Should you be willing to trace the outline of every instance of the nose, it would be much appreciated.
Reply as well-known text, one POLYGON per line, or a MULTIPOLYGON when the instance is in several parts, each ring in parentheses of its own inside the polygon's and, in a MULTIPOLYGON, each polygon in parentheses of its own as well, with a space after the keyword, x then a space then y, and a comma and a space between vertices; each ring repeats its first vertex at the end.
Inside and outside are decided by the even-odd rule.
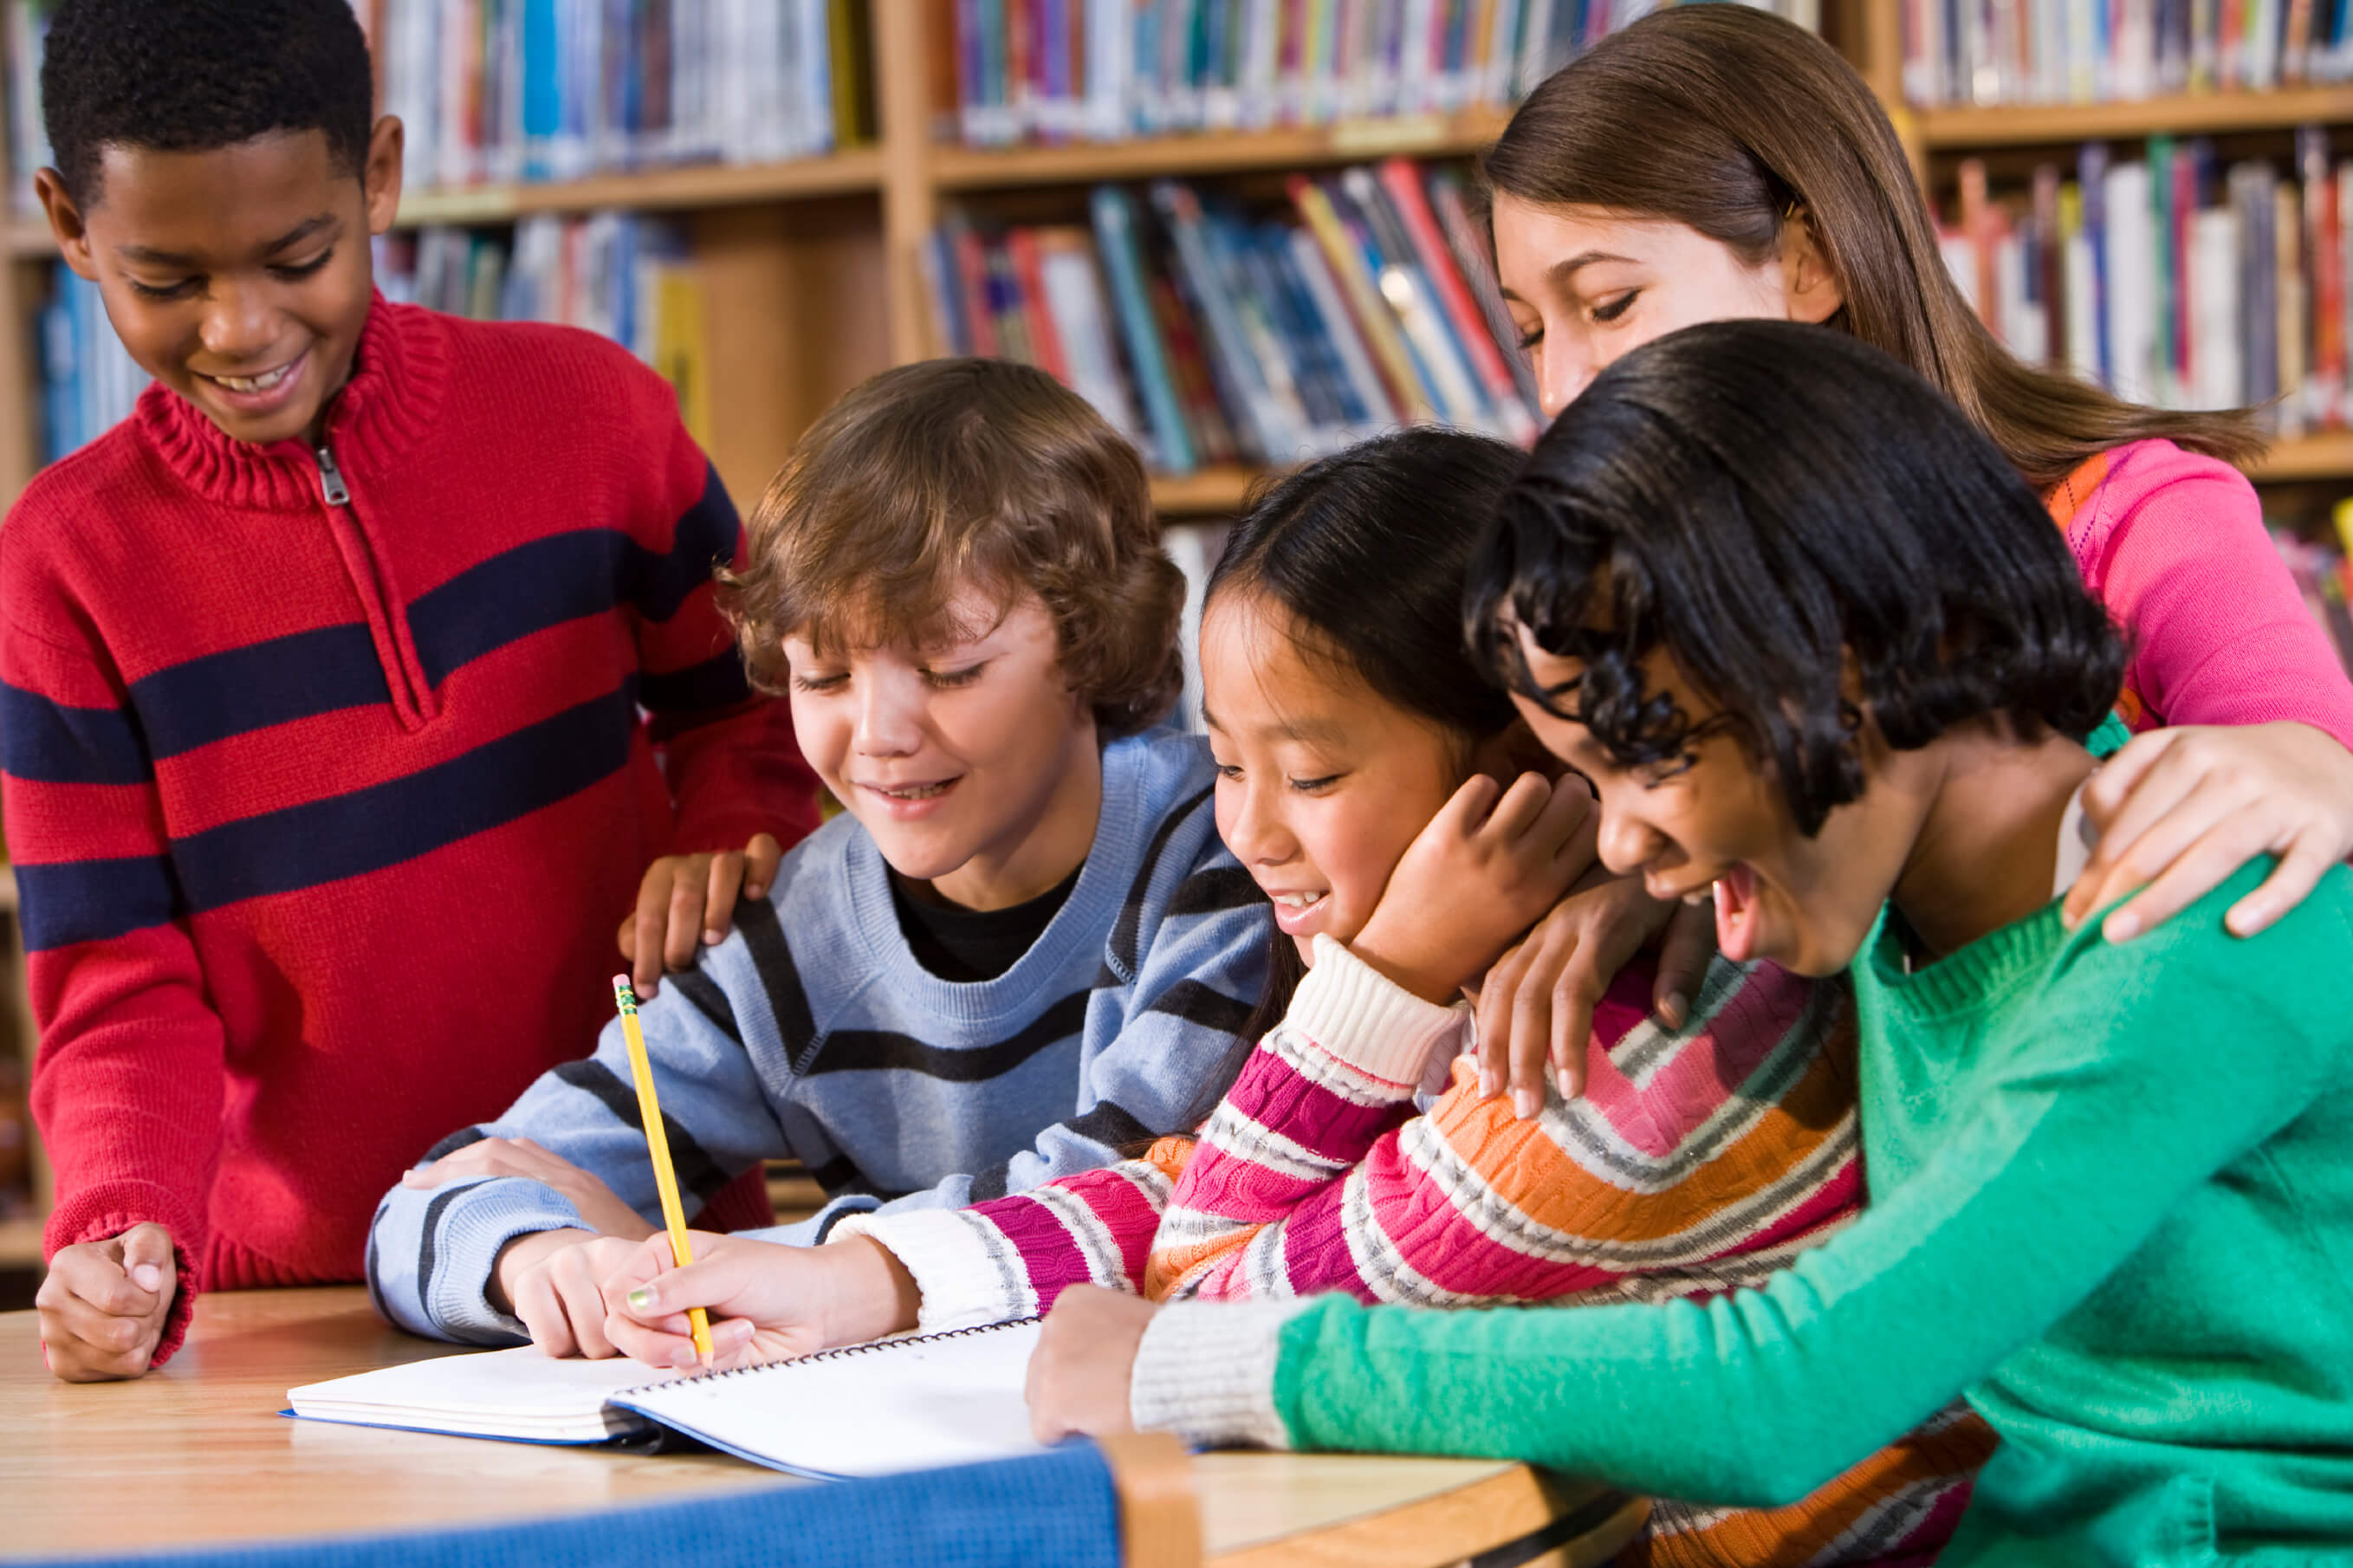
POLYGON ((892 679, 890 672, 871 672, 860 684, 860 693, 852 741, 860 755, 881 758, 911 755, 921 748, 923 696, 906 682, 892 679))
POLYGON ((1591 383, 1601 367, 1592 363, 1588 355, 1565 348, 1555 350, 1547 343, 1540 352, 1537 374, 1539 405, 1547 421, 1557 417, 1591 383))
POLYGON ((1230 852, 1247 867, 1281 865, 1295 856, 1296 844, 1270 797, 1270 793, 1244 783, 1228 784, 1229 793, 1239 796, 1222 816, 1222 835, 1230 852))
POLYGON ((269 350, 278 341, 277 324, 268 289, 231 279, 216 279, 207 292, 207 306, 200 330, 202 343, 210 357, 225 364, 244 364, 269 350))
POLYGON ((1663 837, 1623 799, 1622 793, 1604 788, 1600 793, 1600 821, 1598 831, 1597 851, 1604 865, 1614 874, 1621 876, 1635 874, 1651 862, 1666 844, 1663 837))

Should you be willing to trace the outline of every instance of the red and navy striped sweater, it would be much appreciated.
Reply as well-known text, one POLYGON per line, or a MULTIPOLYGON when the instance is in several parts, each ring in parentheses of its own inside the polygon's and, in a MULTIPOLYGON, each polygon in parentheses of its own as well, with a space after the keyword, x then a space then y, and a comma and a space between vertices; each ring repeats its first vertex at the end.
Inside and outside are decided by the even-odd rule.
POLYGON ((32 1100, 58 1182, 48 1250, 160 1221, 182 1247, 183 1301, 163 1348, 175 1345, 194 1289, 356 1280, 376 1198, 448 1128, 494 1117, 544 1069, 590 1050, 608 1008, 614 932, 650 858, 675 850, 734 847, 763 829, 790 843, 815 825, 814 789, 782 702, 754 698, 712 600, 712 566, 739 551, 738 516, 659 379, 615 345, 565 328, 469 323, 377 300, 321 451, 234 443, 178 396, 151 386, 127 422, 35 479, 0 535, 0 795, 17 872, 39 1044, 32 1100))

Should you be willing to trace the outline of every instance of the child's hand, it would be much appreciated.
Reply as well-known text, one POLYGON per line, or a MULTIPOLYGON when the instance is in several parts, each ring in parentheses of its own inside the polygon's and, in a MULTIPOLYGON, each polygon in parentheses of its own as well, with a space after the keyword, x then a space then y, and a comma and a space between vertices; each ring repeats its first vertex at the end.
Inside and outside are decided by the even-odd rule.
POLYGON ((1639 878, 1614 877, 1599 866, 1489 972, 1477 1000, 1477 1045, 1482 1094, 1490 1098, 1508 1086, 1517 1117, 1533 1120, 1544 1105, 1543 1074, 1548 1060, 1564 1100, 1581 1094, 1595 1008, 1621 969, 1652 938, 1664 931, 1652 989, 1652 1010, 1668 1027, 1682 1027, 1716 944, 1713 905, 1663 904, 1648 897, 1639 878))
POLYGON ((664 967, 681 970, 692 966, 699 945, 720 943, 729 931, 737 898, 764 899, 783 857, 778 840, 767 833, 755 834, 744 850, 664 857, 653 862, 643 878, 635 910, 620 926, 617 943, 623 957, 631 963, 633 986, 642 998, 655 994, 664 967))
POLYGON ((865 1237, 808 1248, 733 1237, 692 1233, 693 1264, 676 1268, 667 1236, 650 1237, 606 1283, 607 1335, 619 1350, 651 1366, 685 1368, 697 1364, 687 1311, 699 1305, 709 1312, 715 1366, 731 1368, 796 1357, 833 1346, 859 1343, 916 1326, 921 1292, 894 1254, 865 1237))
POLYGON ((1556 786, 1538 773, 1524 773, 1505 790, 1492 777, 1476 773, 1461 787, 1408 848, 1388 879, 1378 905, 1349 945, 1358 955, 1408 989, 1431 1002, 1449 1003, 1554 903, 1592 861, 1598 813, 1581 782, 1571 780, 1556 786))
POLYGON ((1064 1289, 1050 1310, 1028 1367, 1025 1386, 1034 1436, 1044 1444, 1075 1434, 1097 1436, 1133 1431, 1130 1396, 1134 1368, 1145 1331, 1159 1306, 1124 1292, 1090 1285, 1064 1289))
POLYGON ((635 1253, 637 1243, 568 1229, 533 1233, 518 1237, 502 1247, 494 1264, 488 1294, 491 1305, 521 1319, 533 1343, 550 1357, 610 1358, 618 1353, 605 1334, 601 1282, 635 1253))
POLYGON ((517 1177, 543 1184, 571 1202, 586 1225, 597 1234, 636 1242, 652 1234, 656 1228, 621 1200, 600 1178, 526 1139, 487 1138, 403 1173, 403 1187, 431 1190, 459 1177, 484 1176, 517 1177))
POLYGON ((2169 728, 2137 736, 2109 759, 2084 789, 2084 816, 2101 836, 2090 860, 2064 899, 2062 916, 2070 928, 2116 900, 2136 894, 2106 916, 2101 931, 2110 942, 2124 942, 2173 917, 2262 853, 2281 857, 2266 881, 2231 908, 2225 924, 2234 935, 2253 936, 2304 900, 2328 868, 2353 854, 2353 753, 2327 733, 2297 721, 2279 721, 2247 726, 2169 728))
POLYGON ((147 1372, 177 1290, 175 1249, 165 1227, 144 1222, 114 1237, 62 1247, 51 1259, 36 1298, 39 1331, 51 1372, 66 1382, 88 1382, 137 1378, 147 1372))

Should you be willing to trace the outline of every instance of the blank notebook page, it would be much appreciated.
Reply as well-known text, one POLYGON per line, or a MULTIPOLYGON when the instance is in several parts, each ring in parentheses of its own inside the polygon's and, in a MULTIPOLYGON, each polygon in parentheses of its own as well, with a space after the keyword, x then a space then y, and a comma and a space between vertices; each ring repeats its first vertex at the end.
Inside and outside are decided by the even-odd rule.
POLYGON ((617 1434, 643 1430, 647 1423, 607 1403, 616 1392, 680 1376, 623 1358, 595 1361, 552 1358, 533 1347, 445 1356, 293 1388, 287 1397, 296 1415, 307 1418, 453 1434, 559 1443, 599 1442, 617 1434))
POLYGON ((858 1346, 759 1367, 695 1376, 615 1395, 617 1403, 744 1458, 799 1474, 835 1479, 879 1475, 1038 1453, 1023 1394, 1027 1364, 1040 1328, 1036 1319, 858 1346))

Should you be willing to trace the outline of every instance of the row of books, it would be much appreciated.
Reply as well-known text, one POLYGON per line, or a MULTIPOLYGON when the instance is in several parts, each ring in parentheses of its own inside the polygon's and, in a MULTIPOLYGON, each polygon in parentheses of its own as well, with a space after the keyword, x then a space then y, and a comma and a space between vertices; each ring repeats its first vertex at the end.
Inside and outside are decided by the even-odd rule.
POLYGON ((352 0, 368 30, 380 74, 384 110, 400 116, 407 131, 406 179, 418 187, 569 179, 601 172, 691 162, 756 163, 818 155, 873 137, 869 3, 855 0, 352 0))
POLYGON ((602 212, 583 217, 530 216, 515 225, 511 243, 501 231, 436 226, 383 237, 376 240, 376 279, 386 297, 473 319, 542 321, 584 328, 620 342, 665 376, 677 390, 686 427, 708 447, 710 436, 706 292, 681 236, 673 225, 628 212, 602 212))
MULTIPOLYGON (((1474 106, 1507 107, 1569 58, 1613 30, 1659 7, 1662 0, 934 0, 934 104, 965 144, 992 147, 1032 141, 1109 140, 1197 130, 1232 130, 1445 113, 1474 106)), ((1816 27, 1820 0, 1749 0, 1816 27)))
POLYGON ((150 379, 122 347, 105 313, 97 286, 79 278, 60 262, 54 264, 53 293, 41 313, 39 341, 42 373, 43 444, 46 460, 54 461, 85 444, 128 416, 150 379))
POLYGON ((1091 224, 985 229, 952 212, 924 252, 936 341, 943 352, 1008 356, 1040 366, 1073 387, 1144 450, 1157 471, 1179 475, 1213 463, 1288 466, 1403 423, 1437 420, 1528 442, 1539 428, 1534 392, 1457 172, 1398 160, 1320 177, 1293 176, 1283 208, 1256 213, 1172 180, 1154 183, 1145 197, 1111 184, 1091 194, 1091 224))
POLYGON ((2353 80, 2353 0, 1902 0, 1904 92, 1917 105, 2090 102, 2183 93, 2270 89, 2283 85, 2353 80))
POLYGON ((2335 511, 2338 538, 2345 547, 2342 551, 2285 531, 2274 530, 2274 539, 2306 604, 2322 626, 2349 673, 2353 674, 2353 501, 2340 502, 2335 511))
POLYGON ((2263 160, 2220 164, 2210 141, 2152 138, 2139 158, 2114 158, 2105 142, 2084 146, 2071 173, 2051 163, 2037 170, 2030 195, 2016 205, 1989 199, 1984 165, 1972 160, 1961 165, 1957 223, 1943 233, 1947 262, 1988 323, 2021 358, 2067 366, 2136 402, 2185 408, 2259 406, 2280 435, 2353 423, 2353 367, 2347 351, 2347 280, 2353 268, 2353 162, 2331 163, 2324 132, 2300 132, 2295 169, 2287 173, 2263 160))

